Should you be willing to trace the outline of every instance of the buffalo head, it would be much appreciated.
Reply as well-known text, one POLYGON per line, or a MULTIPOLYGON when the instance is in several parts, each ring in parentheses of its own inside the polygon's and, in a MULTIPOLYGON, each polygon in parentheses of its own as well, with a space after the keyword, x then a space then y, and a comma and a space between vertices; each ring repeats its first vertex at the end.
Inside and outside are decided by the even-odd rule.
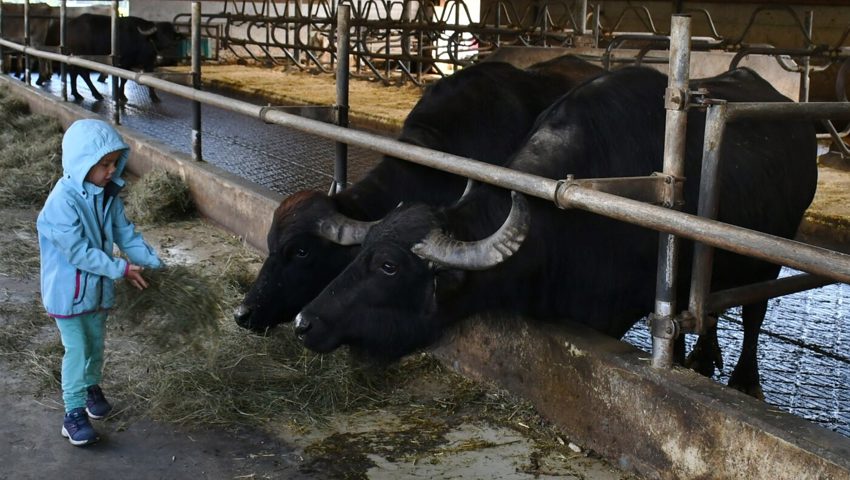
POLYGON ((462 300, 457 295, 467 279, 467 271, 489 269, 506 260, 519 249, 528 231, 530 218, 527 202, 520 194, 513 193, 510 214, 495 233, 477 241, 458 241, 447 235, 442 228, 444 214, 429 206, 417 205, 395 211, 370 230, 355 260, 296 316, 296 333, 302 336, 305 346, 317 352, 329 352, 342 345, 349 345, 374 357, 386 359, 395 359, 434 342, 449 324, 463 316, 462 300))
POLYGON ((254 283, 242 302, 234 312, 234 319, 240 326, 257 331, 263 331, 281 323, 291 321, 297 312, 320 292, 354 257, 371 223, 350 219, 337 212, 333 199, 316 192, 299 192, 285 199, 276 210, 267 239, 269 253, 254 283))

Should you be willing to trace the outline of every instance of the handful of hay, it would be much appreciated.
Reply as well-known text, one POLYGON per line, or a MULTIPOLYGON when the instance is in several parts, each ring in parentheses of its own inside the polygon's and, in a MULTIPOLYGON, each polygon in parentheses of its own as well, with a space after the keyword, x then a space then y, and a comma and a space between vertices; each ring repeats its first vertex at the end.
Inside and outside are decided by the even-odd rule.
POLYGON ((131 186, 125 203, 128 217, 139 224, 153 225, 184 218, 193 211, 193 207, 187 184, 178 176, 156 168, 145 175, 131 186))
POLYGON ((198 346, 218 330, 223 312, 222 298, 223 294, 222 289, 201 273, 185 266, 176 265, 154 270, 146 270, 141 273, 150 287, 140 291, 126 281, 121 281, 116 284, 116 308, 113 315, 120 323, 123 328, 143 334, 158 346, 168 348, 181 345, 186 346, 198 346))

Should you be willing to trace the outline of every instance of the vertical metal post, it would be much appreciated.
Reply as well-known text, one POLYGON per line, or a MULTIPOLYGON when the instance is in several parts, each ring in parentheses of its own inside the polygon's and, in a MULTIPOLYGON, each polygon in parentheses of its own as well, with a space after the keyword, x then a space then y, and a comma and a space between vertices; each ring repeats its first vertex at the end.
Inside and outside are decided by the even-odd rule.
POLYGON ((600 30, 601 26, 600 22, 601 8, 601 3, 598 1, 594 7, 593 22, 593 44, 594 48, 598 48, 599 46, 600 30))
MULTIPOLYGON (((684 159, 688 101, 690 49, 690 15, 674 15, 672 18, 670 40, 670 70, 667 90, 665 95, 666 125, 663 170, 665 174, 679 178, 684 176, 684 159)), ((659 257, 657 273, 655 310, 651 318, 651 328, 653 340, 652 366, 658 368, 667 368, 672 365, 674 341, 678 334, 678 326, 674 320, 676 291, 676 274, 679 245, 678 239, 673 235, 661 233, 659 244, 659 257)), ((672 208, 676 208, 677 200, 674 198, 672 208)))
MULTIPOLYGON (((61 54, 66 55, 66 34, 67 0, 61 0, 60 7, 60 34, 59 45, 61 54)), ((60 62, 61 95, 64 102, 68 100, 67 81, 67 66, 64 62, 60 62)))
POLYGON ((582 0, 579 2, 578 19, 578 29, 577 33, 580 35, 584 35, 586 32, 587 10, 588 4, 587 0, 582 0))
MULTIPOLYGON (((5 74, 5 68, 4 61, 5 57, 3 48, 0 44, 0 74, 5 74)), ((2 38, 3 32, 2 26, 3 22, 3 16, 2 12, 3 8, 3 0, 0 0, 0 38, 2 38)))
MULTIPOLYGON (((336 73, 336 96, 337 124, 342 127, 348 127, 349 94, 349 50, 350 34, 349 30, 350 12, 350 5, 344 4, 339 6, 337 18, 337 55, 338 59, 336 73)), ((337 142, 335 160, 333 191, 338 192, 347 187, 347 164, 348 144, 341 142, 337 142)))
MULTIPOLYGON (((329 37, 328 46, 336 44, 335 31, 331 28, 328 34, 329 37)), ((330 68, 333 69, 335 68, 335 58, 332 52, 328 52, 330 68)), ((320 58, 325 52, 320 52, 320 58)), ((338 18, 338 9, 336 15, 338 18)), ((333 17, 333 11, 331 15, 333 17)))
MULTIPOLYGON (((810 82, 810 73, 811 57, 807 55, 808 56, 803 57, 800 81, 799 102, 808 102, 809 98, 810 82)), ((811 38, 813 29, 813 11, 807 11, 804 22, 805 22, 804 27, 809 38, 811 38)))
MULTIPOLYGON (((355 68, 357 73, 360 73, 362 69, 362 59, 360 54, 363 37, 363 27, 361 26, 361 22, 358 21, 358 25, 356 29, 355 58, 355 68)), ((356 16, 358 20, 363 20, 363 10, 362 0, 357 0, 356 16)), ((422 35, 420 29, 419 38, 419 48, 421 53, 422 45, 422 35)), ((420 10, 422 5, 420 1, 420 10)))
MULTIPOLYGON (((24 45, 28 47, 30 46, 29 21, 29 9, 30 5, 29 0, 25 0, 24 5, 24 45)), ((23 58, 24 74, 24 80, 27 85, 29 85, 31 80, 30 78, 31 74, 30 58, 28 54, 25 54, 21 57, 23 58)))
MULTIPOLYGON (((111 30, 111 57, 113 66, 117 66, 119 63, 120 49, 118 27, 118 0, 112 0, 111 30)), ((112 80, 113 111, 113 123, 117 125, 120 124, 120 114, 119 110, 120 102, 120 77, 112 74, 111 82, 112 80)))
MULTIPOLYGON (((295 19, 294 24, 289 24, 286 29, 286 42, 295 46, 292 52, 292 56, 295 57, 295 63, 301 66, 301 49, 298 48, 300 37, 299 37, 301 21, 301 0, 296 0, 292 4, 293 12, 290 16, 295 19), (292 30, 292 42, 289 41, 290 30, 292 30)), ((287 3, 287 8, 290 6, 287 3)))
POLYGON ((265 41, 264 50, 268 56, 268 66, 270 67, 274 66, 274 60, 272 56, 270 47, 271 43, 271 33, 272 25, 270 20, 271 18, 271 6, 269 0, 266 0, 263 5, 263 10, 262 12, 266 18, 265 24, 266 28, 266 36, 265 41))
MULTIPOLYGON (((192 5, 191 20, 191 57, 192 85, 194 89, 201 90, 201 1, 193 1, 192 5)), ((201 117, 201 103, 196 100, 192 102, 193 117, 192 142, 193 159, 197 161, 202 161, 202 140, 201 117)))
MULTIPOLYGON (((707 108, 706 118, 702 165, 698 206, 698 215, 707 218, 716 219, 719 206, 719 198, 717 184, 717 179, 720 166, 720 153, 722 146, 727 107, 725 101, 718 100, 707 108)), ((714 250, 711 246, 695 241, 689 304, 689 309, 696 322, 695 331, 701 334, 705 332, 705 304, 709 294, 712 276, 713 254, 714 250)))
MULTIPOLYGON (((391 28, 388 22, 385 33, 385 54, 388 55, 391 53, 391 28)), ((391 61, 388 57, 385 61, 385 76, 388 82, 391 78, 391 61)), ((388 15, 392 8, 392 1, 386 0, 384 3, 384 7, 388 15)), ((341 38, 339 42, 341 44, 341 38)))

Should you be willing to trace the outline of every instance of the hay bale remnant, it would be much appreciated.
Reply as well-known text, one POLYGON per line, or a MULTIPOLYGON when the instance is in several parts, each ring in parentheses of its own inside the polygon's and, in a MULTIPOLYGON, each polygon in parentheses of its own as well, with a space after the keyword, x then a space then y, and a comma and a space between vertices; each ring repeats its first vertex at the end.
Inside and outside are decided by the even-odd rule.
POLYGON ((149 172, 138 181, 130 186, 126 201, 126 209, 128 217, 133 221, 145 225, 155 225, 185 218, 195 211, 186 183, 178 176, 161 169, 156 169, 149 172))

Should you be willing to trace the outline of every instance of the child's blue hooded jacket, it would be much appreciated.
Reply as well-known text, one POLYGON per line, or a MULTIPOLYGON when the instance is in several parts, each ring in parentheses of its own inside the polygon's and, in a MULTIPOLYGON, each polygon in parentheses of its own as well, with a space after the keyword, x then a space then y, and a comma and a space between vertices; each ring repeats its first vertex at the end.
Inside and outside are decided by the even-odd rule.
POLYGON ((129 154, 129 147, 111 125, 99 120, 79 120, 70 126, 63 137, 62 150, 63 176, 54 187, 37 219, 37 226, 41 259, 41 291, 43 303, 49 315, 58 318, 70 317, 112 307, 114 302, 114 280, 125 276, 129 262, 120 258, 113 258, 113 245, 117 244, 134 264, 155 268, 161 266, 161 261, 153 250, 125 217, 124 206, 117 194, 125 184, 121 177, 129 154), (123 150, 109 184, 104 188, 85 181, 88 172, 104 155, 119 150, 123 150))

